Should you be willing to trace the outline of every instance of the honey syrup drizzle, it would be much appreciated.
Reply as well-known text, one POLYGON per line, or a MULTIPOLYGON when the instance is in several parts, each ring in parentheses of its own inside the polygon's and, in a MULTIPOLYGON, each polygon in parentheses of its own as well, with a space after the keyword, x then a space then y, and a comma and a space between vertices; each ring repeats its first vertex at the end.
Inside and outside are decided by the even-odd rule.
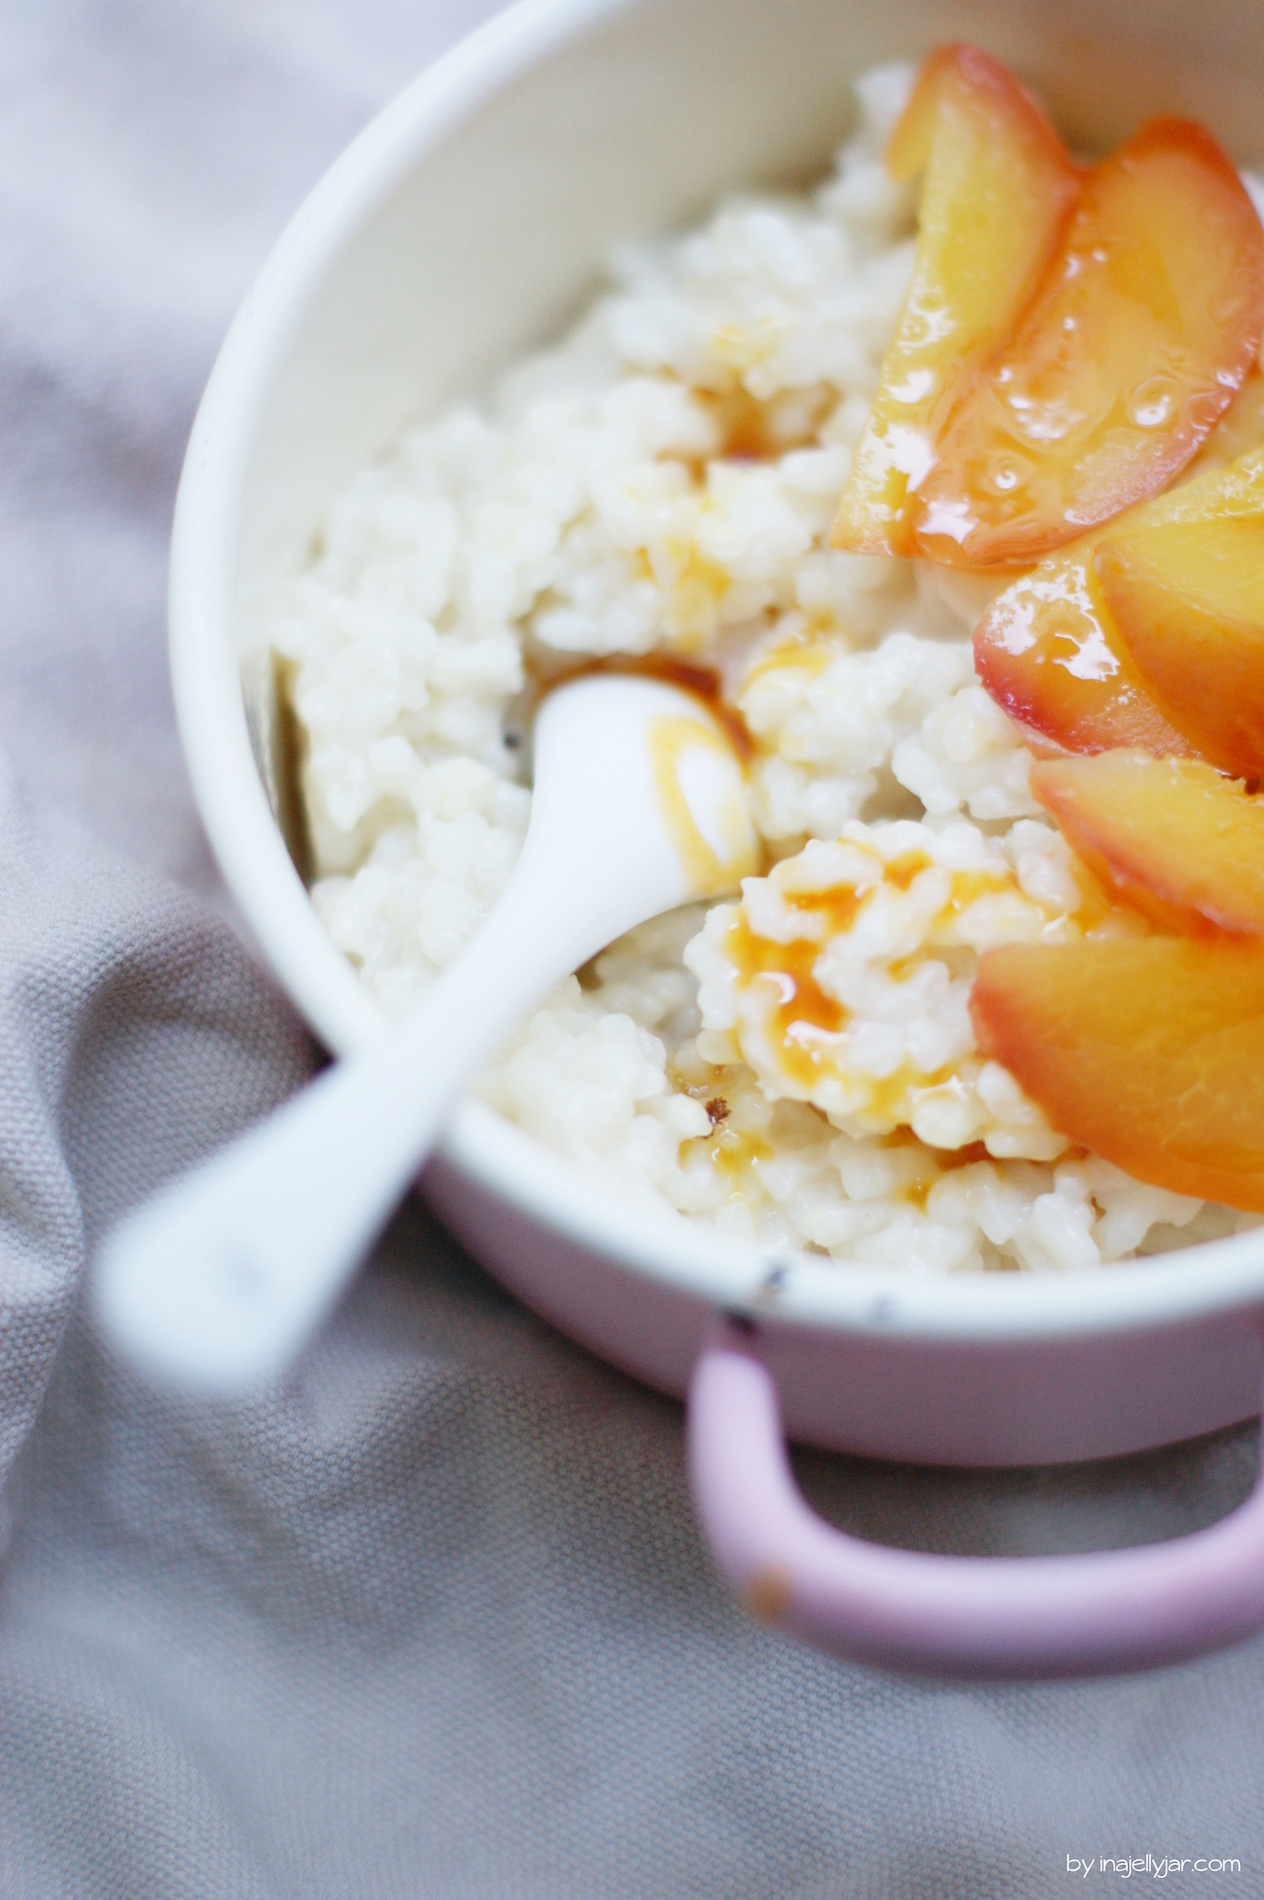
POLYGON ((697 825, 681 782, 682 763, 690 752, 710 750, 729 766, 732 750, 709 723, 684 717, 659 716, 651 721, 648 732, 651 768, 660 811, 677 852, 687 872, 691 887, 699 894, 717 895, 736 887, 741 878, 757 870, 752 834, 745 808, 735 798, 716 814, 724 830, 722 856, 697 825))
MULTIPOLYGON (((801 939, 782 944, 754 934, 744 916, 738 915, 727 933, 727 948, 746 985, 759 981, 775 987, 778 999, 768 1017, 769 1034, 780 1048, 785 1071, 802 1087, 810 1091, 818 1079, 826 1053, 825 1039, 839 1035, 849 1019, 849 1011, 824 990, 814 975, 822 944, 801 939)), ((829 896, 852 901, 845 922, 840 901, 838 930, 844 929, 860 908, 859 893, 841 888, 829 896)))
MULTIPOLYGON (((875 884, 859 888, 843 884, 816 891, 780 893, 787 910, 820 918, 824 927, 785 943, 756 934, 740 910, 726 932, 725 946, 743 989, 756 983, 775 987, 777 998, 766 1019, 766 1030, 788 1078, 810 1094, 834 1052, 830 1045, 846 1027, 851 1012, 822 986, 816 975, 817 964, 829 941, 852 928, 862 908, 880 886, 875 884)), ((979 898, 1008 891, 1014 881, 1001 870, 982 869, 953 871, 950 895, 930 926, 926 939, 933 941, 979 898)), ((949 1078, 948 1070, 925 1075, 904 1065, 891 1077, 871 1082, 873 1110, 896 1117, 912 1088, 934 1088, 949 1078)), ((921 873, 933 867, 933 858, 916 847, 882 863, 883 881, 905 892, 921 873)), ((919 960, 917 956, 890 963, 891 976, 898 982, 919 960)))
POLYGON ((529 724, 543 695, 562 685, 595 674, 616 674, 655 679, 678 688, 700 701, 714 721, 724 730, 743 765, 748 765, 756 751, 756 743, 740 712, 724 698, 720 673, 716 668, 694 664, 668 655, 655 653, 641 656, 621 654, 546 667, 536 657, 528 660, 529 695, 524 714, 529 724))

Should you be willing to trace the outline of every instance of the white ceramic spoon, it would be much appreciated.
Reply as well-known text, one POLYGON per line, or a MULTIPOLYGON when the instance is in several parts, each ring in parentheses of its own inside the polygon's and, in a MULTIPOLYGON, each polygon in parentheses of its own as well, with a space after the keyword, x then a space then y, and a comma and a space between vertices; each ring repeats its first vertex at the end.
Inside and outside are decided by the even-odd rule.
POLYGON ((684 902, 732 889, 757 863, 741 765, 726 734, 694 696, 650 678, 598 673, 558 688, 542 704, 534 726, 534 805, 524 849, 508 886, 480 931, 410 1016, 365 1053, 332 1067, 267 1122, 156 1197, 106 1238, 94 1280, 98 1314, 109 1337, 153 1374, 225 1392, 266 1381, 289 1361, 319 1323, 432 1147, 459 1090, 560 980, 633 925, 684 902))

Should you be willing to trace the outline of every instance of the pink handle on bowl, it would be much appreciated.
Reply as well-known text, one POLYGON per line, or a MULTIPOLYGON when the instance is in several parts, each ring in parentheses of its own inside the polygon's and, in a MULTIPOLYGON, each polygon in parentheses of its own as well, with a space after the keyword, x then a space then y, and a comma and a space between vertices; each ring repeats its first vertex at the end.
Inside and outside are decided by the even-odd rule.
POLYGON ((1168 1664, 1238 1641, 1264 1626, 1264 1458, 1253 1494, 1239 1509, 1209 1528, 1149 1547, 1075 1555, 1006 1558, 949 1556, 891 1549, 834 1530, 810 1510, 796 1486, 785 1447, 776 1388, 750 1337, 729 1321, 705 1345, 690 1382, 687 1434, 691 1486, 702 1526, 723 1574, 760 1619, 853 1660, 946 1676, 1021 1677, 1095 1674, 1168 1664))

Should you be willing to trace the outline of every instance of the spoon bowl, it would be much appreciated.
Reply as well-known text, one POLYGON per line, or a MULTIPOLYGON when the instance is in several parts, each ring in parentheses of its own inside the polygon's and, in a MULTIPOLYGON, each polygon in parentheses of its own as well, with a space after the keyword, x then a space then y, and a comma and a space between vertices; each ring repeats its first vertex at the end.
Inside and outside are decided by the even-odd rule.
POLYGON ((225 1392, 258 1384, 279 1373, 317 1326, 435 1142, 459 1090, 559 981, 635 924, 691 900, 720 894, 758 867, 758 844, 747 808, 742 765, 727 734, 699 698, 652 678, 603 673, 574 680, 545 697, 535 721, 533 811, 522 853, 507 888, 470 944, 402 1025, 363 1055, 334 1066, 265 1124, 159 1195, 106 1238, 94 1286, 102 1326, 123 1351, 158 1376, 225 1392))

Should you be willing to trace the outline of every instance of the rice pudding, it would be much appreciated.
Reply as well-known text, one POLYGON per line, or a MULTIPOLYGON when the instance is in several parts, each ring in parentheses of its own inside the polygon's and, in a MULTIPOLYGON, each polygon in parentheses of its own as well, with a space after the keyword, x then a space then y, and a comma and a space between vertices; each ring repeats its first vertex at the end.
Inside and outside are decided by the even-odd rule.
MULTIPOLYGON (((303 786, 319 916, 387 1013, 402 1014, 459 952, 508 880, 529 819, 529 710, 548 682, 585 661, 658 655, 709 671, 751 737, 750 797, 768 866, 729 900, 654 919, 563 984, 478 1084, 484 1099, 615 1194, 657 1202, 743 1240, 920 1272, 1079 1269, 1231 1232, 1260 1218, 1139 1181, 1059 1134, 1006 1068, 979 1050, 967 1003, 979 954, 996 945, 1142 936, 1153 926, 1087 870, 1031 791, 1029 744, 977 678, 970 635, 1011 578, 911 557, 832 548, 829 534, 915 267, 917 193, 882 162, 915 75, 891 66, 857 83, 857 124, 828 178, 808 197, 734 196, 700 230, 620 252, 608 287, 567 338, 506 373, 482 404, 453 407, 360 476, 332 510, 311 563, 268 608, 263 635, 286 659, 304 744, 303 786)), ((1208 466, 1261 439, 1258 402, 1245 391, 1201 451, 1208 466)))

